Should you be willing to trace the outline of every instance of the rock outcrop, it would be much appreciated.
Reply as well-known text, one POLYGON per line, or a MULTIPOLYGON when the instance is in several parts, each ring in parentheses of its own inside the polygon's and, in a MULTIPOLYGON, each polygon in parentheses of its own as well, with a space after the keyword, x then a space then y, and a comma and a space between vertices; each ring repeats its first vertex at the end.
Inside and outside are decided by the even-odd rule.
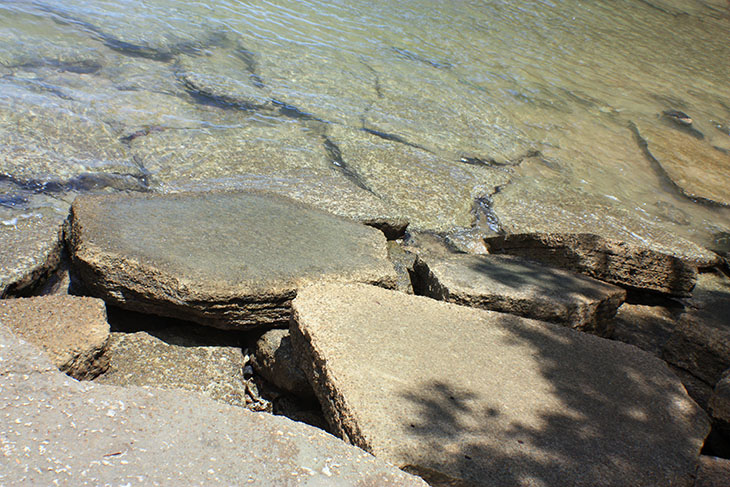
POLYGON ((142 388, 121 388, 76 381, 60 373, 37 349, 13 336, 5 327, 0 327, 0 398, 3 426, 0 436, 4 458, 0 483, 10 485, 101 485, 109 483, 135 485, 244 485, 279 486, 302 485, 427 486, 422 480, 407 474, 315 428, 283 418, 218 403, 193 393, 142 388))
POLYGON ((464 307, 365 285, 328 283, 303 289, 293 303, 292 342, 335 433, 399 467, 463 485, 692 486, 701 444, 708 431, 707 419, 663 361, 636 348, 555 325, 510 315, 464 307))
POLYGON ((66 295, 0 300, 0 324, 10 328, 16 335, 42 349, 47 355, 52 363, 62 371, 79 380, 94 378, 107 369, 109 362, 107 350, 110 333, 110 327, 106 319, 106 310, 104 302, 94 298, 70 296, 66 295))
POLYGON ((678 296, 688 296, 694 287, 697 277, 697 269, 676 256, 659 252, 646 247, 642 247, 592 234, 553 234, 532 233, 501 236, 485 239, 490 253, 504 253, 525 257, 549 265, 563 268, 582 273, 607 282, 636 289, 653 291, 678 296))
POLYGON ((395 286, 395 272, 387 258, 386 239, 378 230, 327 214, 285 198, 248 192, 222 193, 213 192, 158 195, 120 195, 78 198, 73 204, 70 228, 70 244, 74 270, 89 293, 124 308, 183 319, 225 329, 288 324, 291 300, 302 285, 318 280, 337 280, 395 286))
POLYGON ((622 288, 564 270, 551 268, 518 258, 508 256, 456 254, 441 258, 422 256, 417 259, 415 269, 421 293, 430 297, 463 305, 507 313, 556 323, 601 335, 611 335, 611 320, 627 294, 622 288))

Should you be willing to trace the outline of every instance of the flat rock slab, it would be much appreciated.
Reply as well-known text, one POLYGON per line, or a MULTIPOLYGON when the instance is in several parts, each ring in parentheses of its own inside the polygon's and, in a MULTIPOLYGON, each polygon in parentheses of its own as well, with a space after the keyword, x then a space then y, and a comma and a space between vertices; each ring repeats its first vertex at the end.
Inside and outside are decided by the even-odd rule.
POLYGON ((170 343, 146 332, 126 333, 114 332, 109 344, 110 366, 106 373, 96 379, 97 383, 126 387, 131 386, 151 386, 163 389, 178 389, 200 392, 213 399, 237 406, 247 406, 246 385, 243 373, 244 357, 241 349, 234 347, 195 346, 170 343))
POLYGON ((329 283, 303 289, 293 304, 292 341, 334 431, 345 439, 408 471, 436 472, 446 479, 488 486, 691 486, 700 450, 709 426, 705 415, 687 395, 680 382, 662 361, 636 348, 563 327, 512 315, 469 308, 370 286, 329 283))
POLYGON ((697 278, 697 268, 672 255, 663 253, 647 248, 590 234, 568 234, 529 233, 525 234, 515 234, 484 239, 491 253, 505 253, 524 257, 550 265, 586 274, 592 277, 611 283, 638 289, 647 290, 678 296, 688 296, 692 290, 697 278))
POLYGON ((231 193, 188 193, 157 195, 118 195, 77 198, 72 207, 70 242, 74 268, 90 293, 124 308, 177 318, 225 329, 288 324, 291 300, 302 285, 321 280, 336 280, 371 283, 391 287, 395 285, 395 271, 387 258, 386 239, 378 230, 327 214, 285 198, 248 192, 231 193))
POLYGON ((723 372, 730 367, 730 304, 730 279, 719 273, 704 273, 699 276, 698 284, 691 299, 687 301, 686 311, 680 318, 669 339, 663 346, 662 357, 670 363, 684 369, 704 381, 712 387, 720 378, 723 372))
POLYGON ((416 273, 425 294, 430 297, 463 305, 507 313, 561 324, 569 327, 608 336, 611 332, 611 320, 625 298, 626 292, 619 287, 564 270, 551 268, 511 256, 457 254, 440 258, 419 257, 416 263, 416 273))
POLYGON ((123 388, 76 381, 62 374, 34 347, 16 338, 5 327, 0 327, 0 441, 3 449, 3 467, 0 471, 0 485, 23 485, 230 485, 292 486, 297 485, 427 486, 420 479, 401 472, 386 463, 315 428, 283 418, 222 404, 192 393, 142 388, 123 388))
POLYGON ((24 289, 33 285, 41 278, 49 273, 58 265, 62 246, 60 232, 65 216, 50 210, 4 211, 0 208, 0 298, 24 289))
POLYGON ((69 295, 0 300, 0 324, 8 327, 18 336, 44 350, 52 363, 62 371, 80 380, 93 378, 106 370, 110 360, 106 353, 110 332, 110 327, 106 319, 106 310, 104 302, 95 298, 70 296, 69 295))

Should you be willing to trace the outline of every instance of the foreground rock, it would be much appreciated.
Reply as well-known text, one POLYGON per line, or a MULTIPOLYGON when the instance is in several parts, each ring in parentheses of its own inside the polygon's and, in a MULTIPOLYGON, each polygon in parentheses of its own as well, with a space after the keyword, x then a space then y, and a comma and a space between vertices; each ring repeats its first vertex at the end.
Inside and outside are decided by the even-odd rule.
POLYGON ((52 363, 62 371, 80 380, 93 378, 105 371, 109 363, 109 357, 106 353, 110 327, 106 319, 106 309, 103 301, 93 298, 69 296, 47 296, 42 297, 0 300, 0 324, 9 327, 18 336, 44 350, 52 363))
POLYGON ((304 373, 298 364, 292 347, 288 329, 274 329, 263 334, 256 343, 254 353, 254 367, 259 374, 280 389, 301 397, 312 397, 313 393, 310 385, 304 373))
POLYGON ((163 389, 179 389, 199 392, 215 400, 242 407, 256 407, 255 398, 247 394, 247 383, 244 377, 244 358, 241 349, 235 347, 207 346, 178 340, 177 338, 159 330, 154 332, 162 339, 145 332, 127 333, 113 333, 109 344, 110 366, 108 371, 95 380, 99 383, 126 387, 131 386, 151 386, 163 389))
POLYGON ((0 326, 0 397, 2 425, 0 433, 4 457, 0 483, 6 485, 168 485, 341 485, 426 486, 423 482, 317 429, 282 418, 221 404, 191 393, 135 388, 128 389, 78 382, 62 374, 35 348, 18 339, 0 326))
POLYGON ((221 328, 247 328, 263 325, 270 326, 288 323, 291 300, 302 285, 317 280, 340 280, 395 286, 395 272, 387 257, 385 237, 378 230, 329 215, 288 199, 254 193, 188 193, 161 195, 82 197, 76 200, 72 208, 70 239, 74 267, 89 292, 123 308, 179 318, 221 328))
POLYGON ((32 286, 38 281, 49 274, 58 266, 62 247, 60 233, 65 216, 53 211, 46 210, 18 211, 5 211, 0 205, 0 298, 5 297, 32 286))
POLYGON ((470 485, 673 486, 692 486, 699 452, 709 427, 705 416, 662 361, 634 347, 517 316, 468 308, 364 285, 325 284, 304 289, 293 303, 292 341, 332 427, 343 438, 409 471, 437 472, 445 479, 464 481, 470 485))
POLYGON ((521 256, 550 265, 564 268, 586 274, 597 279, 620 285, 643 290, 648 290, 678 296, 687 296, 693 290, 697 277, 696 267, 690 265, 673 255, 661 253, 647 248, 590 234, 516 234, 485 239, 491 253, 505 253, 521 256))
POLYGON ((625 291, 618 287, 566 271, 547 267, 517 258, 506 256, 457 254, 442 258, 420 257, 416 263, 416 272, 424 294, 433 298, 468 306, 514 314, 530 318, 559 323, 583 331, 587 331, 602 335, 611 334, 610 321, 625 298, 625 291))
POLYGON ((720 378, 723 372, 730 367, 730 314, 730 279, 718 273, 702 273, 691 299, 687 303, 687 310, 681 317, 671 336, 664 346, 662 356, 670 363, 686 370, 712 387, 720 378))

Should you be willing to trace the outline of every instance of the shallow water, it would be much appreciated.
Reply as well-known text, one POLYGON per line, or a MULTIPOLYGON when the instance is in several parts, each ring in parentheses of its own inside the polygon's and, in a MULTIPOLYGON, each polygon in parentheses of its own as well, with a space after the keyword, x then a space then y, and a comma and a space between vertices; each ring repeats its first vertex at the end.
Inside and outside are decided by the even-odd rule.
POLYGON ((715 235, 730 228, 727 204, 730 181, 730 66, 730 3, 725 0, 497 1, 320 2, 316 1, 73 1, 5 1, 0 4, 0 166, 3 210, 27 210, 39 197, 61 199, 60 208, 77 192, 103 190, 175 190, 290 185, 294 180, 351 186, 353 196, 374 197, 410 219, 413 228, 449 232, 476 227, 476 232, 542 230, 592 231, 667 247, 675 251, 696 244, 712 248, 715 235), (688 156, 693 170, 690 179, 672 180, 674 145, 688 135, 700 141, 688 156), (694 119, 690 129, 661 115, 666 110, 681 110, 694 119))

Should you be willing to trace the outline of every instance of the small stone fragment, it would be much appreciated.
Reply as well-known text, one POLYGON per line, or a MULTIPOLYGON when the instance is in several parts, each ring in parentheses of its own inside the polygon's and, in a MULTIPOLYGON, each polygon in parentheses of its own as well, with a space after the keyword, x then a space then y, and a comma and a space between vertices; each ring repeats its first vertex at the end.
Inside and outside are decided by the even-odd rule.
POLYGON ((224 329, 240 329, 288 324, 291 302, 300 286, 321 280, 365 282, 390 287, 395 285, 395 272, 387 257, 385 236, 378 230, 327 214, 285 198, 251 192, 155 194, 78 197, 72 208, 70 243, 74 270, 89 292, 123 308, 182 319, 224 329))
POLYGON ((442 258, 430 258, 422 255, 416 260, 415 271, 421 292, 430 297, 462 305, 502 312, 561 324, 572 328, 605 336, 611 334, 611 320, 624 299, 626 292, 619 287, 564 270, 551 268, 518 258, 508 256, 456 254, 442 258))
POLYGON ((299 366, 290 340, 289 331, 284 329, 273 329, 263 334, 256 343, 254 354, 254 365, 256 370, 260 375, 280 389, 305 398, 315 396, 304 373, 299 366))
POLYGON ((93 298, 64 295, 0 300, 0 324, 7 326, 18 336, 44 350, 53 364, 62 371, 79 380, 90 379, 105 371, 109 363, 109 357, 107 353, 110 327, 106 319, 106 309, 103 301, 93 298))
POLYGON ((563 268, 586 274, 597 279, 627 287, 658 292, 678 296, 688 296, 692 290, 697 278, 697 268, 672 255, 620 241, 608 239, 594 234, 570 234, 528 233, 493 237, 485 239, 491 253, 505 253, 520 256, 549 265, 563 268))

